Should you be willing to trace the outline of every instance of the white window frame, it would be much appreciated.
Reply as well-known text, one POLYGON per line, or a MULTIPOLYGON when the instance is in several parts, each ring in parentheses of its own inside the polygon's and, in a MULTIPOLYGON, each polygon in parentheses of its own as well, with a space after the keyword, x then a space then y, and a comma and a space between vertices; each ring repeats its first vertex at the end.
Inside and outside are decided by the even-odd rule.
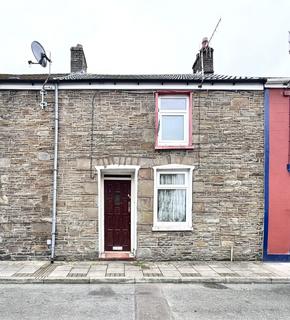
POLYGON ((194 166, 181 165, 175 164, 171 164, 167 165, 153 167, 154 171, 154 202, 153 225, 152 231, 192 231, 192 178, 194 166), (158 221, 158 189, 179 189, 186 190, 186 222, 162 222, 158 221), (160 185, 160 174, 181 174, 179 173, 185 174, 185 185, 160 185))
POLYGON ((158 96, 158 133, 157 142, 159 147, 173 146, 189 146, 189 95, 184 94, 169 94, 163 95, 163 94, 158 96), (184 128, 183 126, 184 134, 184 139, 182 140, 162 140, 162 116, 183 116, 184 118, 184 128), (161 110, 160 105, 161 107, 161 100, 165 98, 168 99, 181 98, 185 98, 186 100, 186 109, 184 110, 172 109, 174 110, 161 110))

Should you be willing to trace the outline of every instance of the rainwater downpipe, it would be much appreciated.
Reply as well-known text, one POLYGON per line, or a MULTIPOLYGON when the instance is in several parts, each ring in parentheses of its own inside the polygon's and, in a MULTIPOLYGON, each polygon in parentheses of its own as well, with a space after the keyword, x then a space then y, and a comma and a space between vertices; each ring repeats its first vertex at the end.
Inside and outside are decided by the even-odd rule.
POLYGON ((204 61, 203 52, 204 54, 203 47, 200 52, 201 54, 201 67, 202 81, 204 80, 204 61))
POLYGON ((283 92, 283 96, 286 98, 288 98, 288 120, 289 118, 288 127, 288 162, 286 168, 287 166, 287 170, 290 174, 290 89, 290 82, 288 82, 287 85, 287 90, 286 88, 283 92))
POLYGON ((289 123, 288 126, 288 159, 287 170, 290 174, 290 91, 288 94, 288 100, 289 98, 288 105, 289 103, 288 110, 289 123))
POLYGON ((55 83, 55 98, 54 119, 54 128, 55 126, 54 135, 54 156, 53 177, 53 189, 52 210, 52 217, 51 238, 51 263, 53 263, 55 258, 55 248, 56 230, 56 226, 57 204, 57 187, 58 165, 58 132, 59 120, 58 99, 58 85, 59 84, 55 83))

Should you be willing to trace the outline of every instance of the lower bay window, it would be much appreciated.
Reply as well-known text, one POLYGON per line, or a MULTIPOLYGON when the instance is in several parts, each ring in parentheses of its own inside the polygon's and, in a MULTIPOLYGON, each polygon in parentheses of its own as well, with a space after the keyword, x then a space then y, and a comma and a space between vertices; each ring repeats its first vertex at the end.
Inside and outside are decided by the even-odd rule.
POLYGON ((172 165, 159 166, 154 168, 154 218, 153 231, 179 231, 192 230, 192 172, 194 168, 193 166, 176 165, 172 165))

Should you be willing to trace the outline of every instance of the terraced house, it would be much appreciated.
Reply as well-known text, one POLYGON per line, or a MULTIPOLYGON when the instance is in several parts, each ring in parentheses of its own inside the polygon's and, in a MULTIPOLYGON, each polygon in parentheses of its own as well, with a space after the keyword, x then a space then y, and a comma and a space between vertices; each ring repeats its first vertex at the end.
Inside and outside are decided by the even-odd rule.
POLYGON ((191 74, 111 75, 88 74, 82 45, 71 48, 71 73, 51 76, 44 87, 46 104, 39 106, 45 75, 0 75, 1 148, 0 171, 1 176, 0 203, 0 259, 120 259, 131 258, 152 260, 156 259, 201 260, 250 260, 261 259, 263 248, 264 194, 263 182, 264 168, 264 79, 221 76, 213 72, 213 49, 204 45, 197 56, 191 74))

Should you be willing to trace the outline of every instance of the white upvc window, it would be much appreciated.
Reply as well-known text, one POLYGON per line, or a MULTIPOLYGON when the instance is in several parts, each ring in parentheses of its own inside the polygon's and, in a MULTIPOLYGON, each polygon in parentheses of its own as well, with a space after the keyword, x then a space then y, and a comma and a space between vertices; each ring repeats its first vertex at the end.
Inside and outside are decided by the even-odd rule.
POLYGON ((167 165, 163 166, 154 167, 154 218, 153 231, 179 231, 192 230, 192 172, 194 168, 193 166, 176 165, 167 165))
POLYGON ((190 116, 191 118, 190 94, 157 94, 157 131, 156 148, 163 148, 170 147, 168 148, 181 147, 191 147, 191 125, 190 116))

